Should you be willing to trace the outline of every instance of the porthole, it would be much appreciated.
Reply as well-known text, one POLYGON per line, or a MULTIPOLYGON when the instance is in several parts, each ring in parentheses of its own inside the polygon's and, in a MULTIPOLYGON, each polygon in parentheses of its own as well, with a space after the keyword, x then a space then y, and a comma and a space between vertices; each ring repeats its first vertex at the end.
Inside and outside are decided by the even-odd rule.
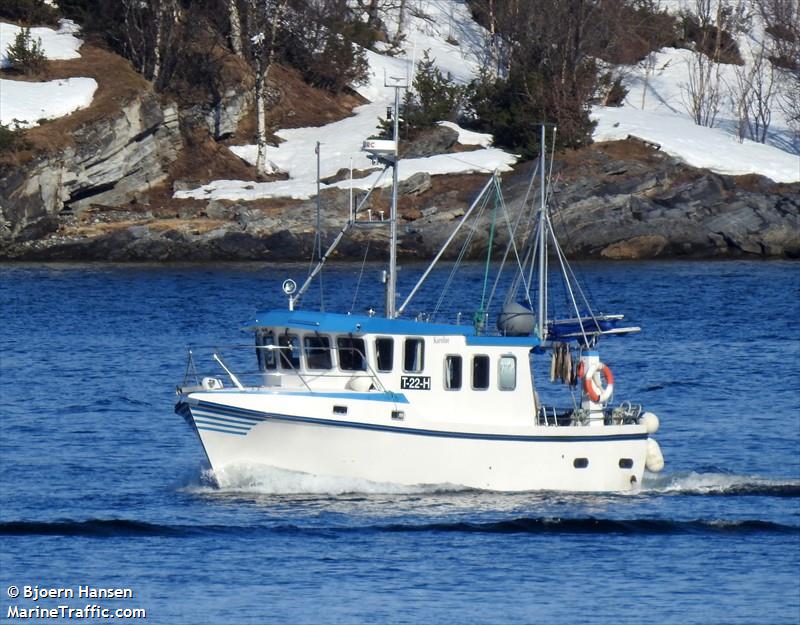
POLYGON ((620 458, 619 461, 619 467, 622 469, 631 469, 633 466, 633 460, 629 458, 620 458))
POLYGON ((587 458, 575 458, 573 462, 573 466, 576 468, 580 469, 587 468, 589 464, 589 462, 587 458))

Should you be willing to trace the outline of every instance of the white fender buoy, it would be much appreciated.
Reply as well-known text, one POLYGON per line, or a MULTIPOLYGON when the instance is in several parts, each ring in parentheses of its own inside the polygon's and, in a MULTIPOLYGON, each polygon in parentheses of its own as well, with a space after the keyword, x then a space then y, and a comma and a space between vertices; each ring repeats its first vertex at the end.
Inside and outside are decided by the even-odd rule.
POLYGON ((640 424, 644 426, 648 434, 653 434, 658 431, 660 423, 658 417, 654 413, 650 412, 646 412, 640 416, 640 424))
POLYGON ((659 445, 656 440, 652 438, 648 438, 647 443, 647 450, 645 464, 646 469, 655 473, 660 472, 665 467, 664 459, 659 445))
POLYGON ((354 376, 347 381, 346 387, 347 389, 359 392, 365 392, 369 391, 372 384, 372 380, 366 376, 354 376))

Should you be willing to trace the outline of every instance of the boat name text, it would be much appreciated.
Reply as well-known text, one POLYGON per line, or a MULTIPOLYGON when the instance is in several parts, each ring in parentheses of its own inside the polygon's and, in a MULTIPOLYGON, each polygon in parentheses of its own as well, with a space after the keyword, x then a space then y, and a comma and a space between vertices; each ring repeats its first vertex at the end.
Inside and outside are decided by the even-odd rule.
POLYGON ((401 376, 401 390, 431 390, 431 380, 430 376, 401 376))

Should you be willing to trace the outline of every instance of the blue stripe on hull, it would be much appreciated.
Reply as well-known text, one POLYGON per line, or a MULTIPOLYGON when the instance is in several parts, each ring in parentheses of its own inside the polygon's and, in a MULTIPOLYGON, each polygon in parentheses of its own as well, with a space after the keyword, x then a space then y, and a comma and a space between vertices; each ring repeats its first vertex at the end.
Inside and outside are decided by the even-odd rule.
POLYGON ((227 429, 246 432, 249 432, 252 427, 235 425, 231 425, 223 419, 195 417, 195 423, 206 425, 210 425, 227 429))
POLYGON ((246 436, 247 432, 234 431, 230 430, 220 429, 204 425, 196 425, 197 430, 210 431, 236 435, 242 436, 246 436))
POLYGON ((230 407, 203 401, 198 401, 198 408, 203 411, 208 411, 218 414, 220 419, 225 416, 236 416, 245 413, 249 414, 256 418, 288 422, 312 424, 333 427, 342 427, 394 433, 399 434, 445 438, 500 441, 541 442, 601 442, 631 440, 643 440, 647 438, 647 433, 631 434, 616 434, 585 436, 562 436, 556 435, 534 436, 460 432, 431 430, 347 421, 343 421, 255 411, 247 409, 230 407))

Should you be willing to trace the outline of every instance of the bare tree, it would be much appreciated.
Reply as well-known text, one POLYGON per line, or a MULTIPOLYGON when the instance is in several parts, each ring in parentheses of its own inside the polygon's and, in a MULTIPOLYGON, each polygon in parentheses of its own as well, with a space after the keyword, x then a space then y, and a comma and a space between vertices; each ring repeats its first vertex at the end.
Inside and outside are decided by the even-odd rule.
POLYGON ((751 90, 752 96, 749 100, 749 106, 750 134, 753 139, 761 143, 765 143, 772 116, 772 109, 776 84, 776 74, 774 66, 769 60, 763 46, 761 46, 754 56, 752 65, 753 69, 751 83, 751 90))
POLYGON ((171 65, 175 55, 175 34, 179 21, 179 10, 176 0, 122 0, 125 25, 124 43, 128 56, 139 71, 147 78, 157 83, 162 80, 163 67, 171 65))
POLYGON ((691 59, 687 63, 687 82, 682 85, 684 106, 697 125, 713 127, 720 109, 723 92, 723 86, 720 76, 720 63, 723 51, 724 31, 739 31, 746 15, 744 2, 740 0, 734 3, 727 0, 694 0, 692 11, 687 15, 688 19, 696 21, 700 38, 696 42, 696 47, 691 59))
POLYGON ((266 104, 269 73, 274 61, 278 33, 281 27, 288 0, 248 0, 248 8, 250 29, 251 59, 255 75, 254 91, 256 114, 256 138, 257 148, 256 171, 260 177, 274 172, 274 166, 267 161, 266 154, 267 143, 266 138, 266 104))
POLYGON ((788 73, 784 74, 785 80, 782 91, 778 100, 778 104, 785 117, 787 125, 793 133, 793 141, 795 153, 800 153, 800 72, 796 73, 788 73))
POLYGON ((397 27, 396 32, 393 39, 393 44, 398 45, 404 33, 405 28, 406 10, 406 0, 399 0, 398 15, 397 27))
POLYGON ((695 123, 702 126, 713 127, 720 108, 722 92, 718 64, 700 52, 694 52, 691 59, 687 63, 687 82, 682 84, 684 106, 691 116, 695 123))
POLYGON ((656 60, 656 53, 651 51, 647 55, 642 62, 642 64, 644 71, 644 76, 642 89, 641 108, 643 111, 645 107, 646 96, 649 85, 650 78, 655 68, 656 60))
POLYGON ((737 66, 735 70, 735 83, 730 86, 730 94, 731 102, 736 113, 737 123, 737 136, 740 142, 743 142, 745 138, 750 138, 750 112, 752 96, 752 79, 753 65, 748 68, 745 66, 737 66))
POLYGON ((242 31, 238 0, 226 0, 228 11, 230 30, 230 37, 231 47, 235 54, 240 56, 243 54, 242 41, 242 31))

